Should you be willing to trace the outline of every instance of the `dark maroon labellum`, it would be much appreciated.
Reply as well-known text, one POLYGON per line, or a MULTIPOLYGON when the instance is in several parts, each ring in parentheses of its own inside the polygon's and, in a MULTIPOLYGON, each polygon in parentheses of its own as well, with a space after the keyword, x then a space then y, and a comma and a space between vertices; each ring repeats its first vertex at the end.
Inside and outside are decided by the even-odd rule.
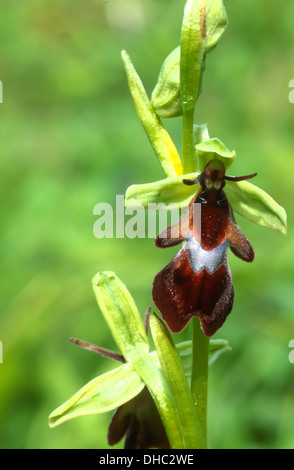
POLYGON ((154 280, 152 294, 154 302, 171 331, 175 333, 182 331, 193 316, 200 317, 202 330, 207 337, 212 336, 222 325, 232 309, 234 293, 231 274, 227 259, 228 246, 236 256, 247 262, 252 262, 254 258, 254 251, 250 243, 236 223, 233 212, 224 192, 225 180, 238 181, 253 178, 256 174, 239 177, 230 177, 225 175, 225 168, 222 162, 212 159, 206 166, 204 171, 195 181, 183 180, 184 184, 195 184, 200 182, 201 187, 178 222, 169 227, 158 236, 155 242, 155 246, 163 248, 176 245, 184 241, 183 247, 172 261, 161 271, 157 274, 154 280), (201 214, 196 210, 201 208, 201 214), (197 213, 199 219, 197 224, 197 213))

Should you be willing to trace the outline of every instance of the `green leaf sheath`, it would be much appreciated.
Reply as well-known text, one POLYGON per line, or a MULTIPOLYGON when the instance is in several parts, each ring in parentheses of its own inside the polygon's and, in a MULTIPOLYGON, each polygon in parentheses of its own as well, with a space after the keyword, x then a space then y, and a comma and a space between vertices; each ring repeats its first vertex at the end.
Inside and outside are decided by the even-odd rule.
POLYGON ((150 328, 164 377, 165 377, 172 395, 181 434, 183 440, 184 448, 196 449, 203 448, 203 440, 200 427, 192 397, 184 371, 182 362, 178 350, 174 344, 167 328, 163 322, 153 313, 150 317, 150 328))

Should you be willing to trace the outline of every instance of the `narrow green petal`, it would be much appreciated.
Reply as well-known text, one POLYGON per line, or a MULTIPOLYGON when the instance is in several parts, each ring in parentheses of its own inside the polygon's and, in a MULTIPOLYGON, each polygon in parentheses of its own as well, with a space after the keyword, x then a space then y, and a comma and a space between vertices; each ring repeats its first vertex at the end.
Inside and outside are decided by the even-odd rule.
POLYGON ((92 380, 81 389, 71 398, 49 415, 49 426, 53 428, 69 420, 80 416, 98 414, 113 410, 130 400, 141 392, 145 385, 138 374, 134 371, 130 364, 127 363, 92 380))
POLYGON ((166 379, 172 394, 180 429, 184 445, 184 448, 195 449, 203 448, 203 441, 200 426, 197 417, 196 410, 184 371, 181 359, 176 347, 173 342, 169 332, 165 324, 153 313, 150 317, 150 328, 162 370, 163 374, 166 379))
POLYGON ((213 138, 202 142, 196 145, 196 157, 198 161, 200 171, 203 171, 208 162, 213 159, 221 160, 227 170, 230 167, 234 160, 236 156, 235 151, 228 150, 226 146, 217 138, 213 138))
POLYGON ((153 109, 140 78, 137 73, 126 51, 122 51, 122 57, 128 80, 129 88, 132 95, 137 113, 146 133, 164 171, 167 176, 173 176, 182 174, 183 172, 181 160, 176 148, 171 138, 153 109))
POLYGON ((125 359, 128 361, 129 354, 135 350, 145 352, 149 350, 148 342, 143 322, 138 311, 135 303, 131 295, 126 287, 113 272, 100 272, 95 275, 92 281, 94 291, 98 304, 111 331, 113 336, 125 359))
POLYGON ((246 181, 236 182, 227 181, 226 183, 225 190, 227 197, 234 211, 240 215, 257 224, 258 225, 280 232, 285 235, 287 232, 287 216, 284 208, 277 204, 275 200, 264 191, 256 186, 246 181))
MULTIPOLYGON (((137 208, 143 207, 148 209, 148 204, 158 204, 162 203, 169 207, 166 209, 171 210, 180 207, 184 207, 188 205, 192 198, 195 194, 197 189, 196 186, 188 186, 183 183, 183 179, 194 179, 198 176, 198 172, 175 177, 171 177, 152 183, 137 185, 133 185, 128 188, 126 193, 125 202, 126 207, 137 208)), ((162 207, 158 206, 157 209, 163 210, 167 207, 162 207)))

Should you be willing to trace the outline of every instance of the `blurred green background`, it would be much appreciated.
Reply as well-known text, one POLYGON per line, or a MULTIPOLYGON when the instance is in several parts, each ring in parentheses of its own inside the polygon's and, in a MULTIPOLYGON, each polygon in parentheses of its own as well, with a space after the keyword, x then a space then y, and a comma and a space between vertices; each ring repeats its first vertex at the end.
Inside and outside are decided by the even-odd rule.
MULTIPOLYGON (((127 284, 142 314, 151 302, 151 284, 154 276, 176 253, 177 249, 157 250, 150 239, 96 239, 93 234, 93 208, 99 201, 114 203, 116 194, 123 194, 130 184, 149 182, 162 178, 163 174, 134 110, 120 56, 121 48, 128 51, 150 95, 155 84, 162 61, 179 42, 184 0, 85 0, 79 3, 68 0, 28 0, 21 2, 2 0, 0 10, 0 78, 3 84, 4 101, 0 106, 1 164, 1 285, 0 339, 3 344, 3 362, 0 366, 0 448, 107 448, 106 431, 112 413, 80 418, 51 431, 47 424, 48 415, 89 380, 115 366, 112 362, 80 349, 70 343, 72 335, 115 350, 115 346, 95 301, 90 280, 98 270, 112 270, 127 284)), ((231 172, 236 175, 258 172, 255 183, 272 195, 288 211, 289 233, 287 237, 236 218, 256 250, 256 259, 251 266, 228 254, 236 291, 233 312, 215 337, 228 339, 233 350, 211 366, 209 393, 209 448, 294 448, 294 365, 289 362, 289 342, 294 336, 293 283, 294 279, 293 258, 294 242, 292 238, 294 185, 293 131, 294 105, 289 103, 289 81, 294 78, 294 1, 254 0, 225 0, 230 24, 218 47, 208 56, 202 94, 198 102, 197 123, 208 122, 211 137, 218 137, 238 155, 231 172)), ((165 123, 179 149, 181 145, 181 117, 165 123)), ((188 327, 181 336, 186 340, 191 333, 188 327)))

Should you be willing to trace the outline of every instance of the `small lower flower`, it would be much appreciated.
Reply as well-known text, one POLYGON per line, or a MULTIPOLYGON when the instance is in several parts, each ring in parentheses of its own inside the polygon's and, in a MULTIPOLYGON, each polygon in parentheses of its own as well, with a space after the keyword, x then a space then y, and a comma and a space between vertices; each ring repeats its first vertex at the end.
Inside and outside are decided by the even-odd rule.
POLYGON ((163 449, 170 449, 169 442, 159 414, 152 398, 146 386, 141 393, 137 396, 117 409, 112 418, 108 431, 108 443, 112 446, 116 444, 125 436, 124 449, 148 449, 152 448, 163 449))
MULTIPOLYGON (((151 448, 166 449, 170 448, 168 438, 157 409, 148 389, 145 386, 144 389, 135 397, 121 406, 115 411, 108 430, 108 443, 112 446, 118 443, 125 435, 125 440, 124 449, 147 449, 151 448)), ((70 338, 73 343, 83 348, 99 354, 100 355, 124 363, 126 362, 123 356, 108 350, 84 341, 74 338, 70 338)), ((150 309, 148 309, 145 316, 145 326, 148 330, 148 318, 150 309)))

